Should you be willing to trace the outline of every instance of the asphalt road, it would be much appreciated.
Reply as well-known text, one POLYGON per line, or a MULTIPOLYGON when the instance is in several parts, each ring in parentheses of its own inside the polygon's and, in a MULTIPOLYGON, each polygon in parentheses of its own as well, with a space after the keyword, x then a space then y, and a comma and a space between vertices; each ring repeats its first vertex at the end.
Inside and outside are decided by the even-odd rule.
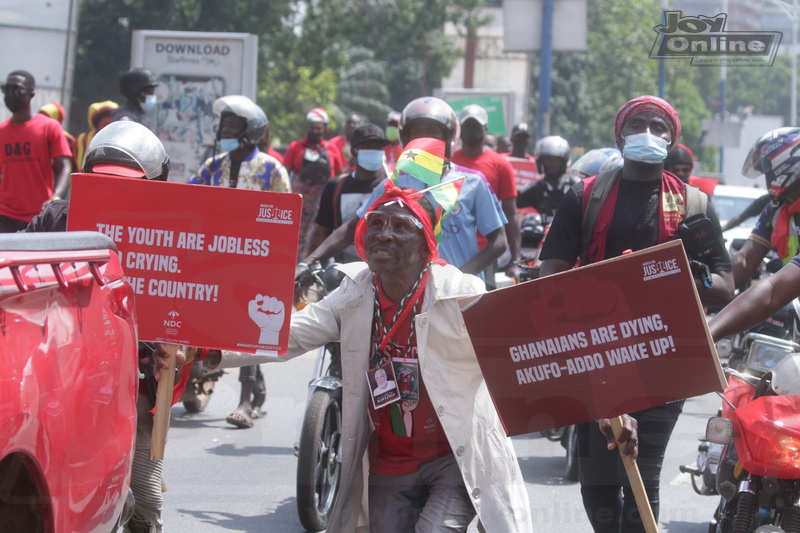
MULTIPOLYGON (((225 422, 225 417, 239 404, 238 370, 231 370, 217 383, 216 392, 204 413, 189 415, 179 403, 173 408, 165 464, 165 533, 267 532, 272 533, 300 533, 304 531, 296 518, 294 443, 298 440, 306 396, 306 385, 312 371, 313 355, 309 354, 288 362, 263 365, 268 384, 267 417, 257 421, 252 429, 236 429, 225 422)), ((696 460, 697 439, 704 431, 707 417, 716 413, 719 401, 715 394, 688 400, 671 440, 662 474, 662 509, 659 521, 660 531, 668 533, 705 533, 717 502, 716 498, 696 495, 691 488, 689 475, 679 473, 678 466, 696 460)), ((582 507, 578 484, 566 481, 561 475, 564 468, 564 451, 560 444, 548 441, 536 433, 514 439, 529 495, 536 530, 567 533, 591 531, 582 507)))

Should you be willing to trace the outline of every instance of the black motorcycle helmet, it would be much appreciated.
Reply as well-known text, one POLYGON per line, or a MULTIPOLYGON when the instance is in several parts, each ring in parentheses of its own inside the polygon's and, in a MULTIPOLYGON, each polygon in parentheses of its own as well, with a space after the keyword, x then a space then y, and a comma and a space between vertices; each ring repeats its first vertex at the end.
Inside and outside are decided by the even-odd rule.
POLYGON ((153 72, 145 68, 134 68, 124 73, 120 78, 119 83, 120 93, 124 96, 130 99, 136 99, 143 89, 151 87, 156 87, 158 84, 158 80, 153 72))
POLYGON ((754 178, 764 174, 768 191, 775 205, 782 203, 791 203, 800 197, 800 127, 785 127, 770 131, 757 140, 753 145, 745 160, 742 171, 743 175, 754 178))

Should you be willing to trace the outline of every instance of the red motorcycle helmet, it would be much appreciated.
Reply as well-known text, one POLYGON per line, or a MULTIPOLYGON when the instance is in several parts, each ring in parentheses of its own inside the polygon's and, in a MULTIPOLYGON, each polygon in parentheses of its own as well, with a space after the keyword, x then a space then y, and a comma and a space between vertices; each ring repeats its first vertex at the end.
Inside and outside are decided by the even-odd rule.
POLYGON ((770 131, 757 140, 751 148, 745 160, 742 171, 745 176, 755 178, 764 174, 768 191, 774 203, 790 203, 800 197, 800 127, 785 127, 770 131))

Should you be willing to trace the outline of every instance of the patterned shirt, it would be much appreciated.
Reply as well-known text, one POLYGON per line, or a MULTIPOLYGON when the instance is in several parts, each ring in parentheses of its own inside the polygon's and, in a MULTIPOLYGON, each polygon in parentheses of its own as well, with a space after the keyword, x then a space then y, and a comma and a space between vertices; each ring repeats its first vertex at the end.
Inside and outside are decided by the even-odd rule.
MULTIPOLYGON (((237 189, 257 190, 279 192, 291 192, 290 184, 287 171, 275 158, 259 151, 255 146, 252 151, 241 163, 236 184, 237 189)), ((189 179, 188 183, 214 186, 231 187, 231 159, 229 153, 224 153, 215 157, 207 159, 197 173, 189 179)))

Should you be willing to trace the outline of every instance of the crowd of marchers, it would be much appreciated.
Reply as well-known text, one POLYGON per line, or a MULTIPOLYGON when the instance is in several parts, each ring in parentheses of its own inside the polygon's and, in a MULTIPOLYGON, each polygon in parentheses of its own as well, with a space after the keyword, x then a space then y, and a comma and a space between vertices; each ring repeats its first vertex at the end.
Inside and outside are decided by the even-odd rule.
MULTIPOLYGON (((567 139, 552 134, 536 141, 526 122, 515 125, 509 134, 490 135, 488 111, 474 103, 456 113, 447 102, 433 97, 414 98, 401 112, 389 112, 384 124, 371 124, 357 114, 348 115, 341 134, 330 138, 328 111, 316 106, 305 115, 306 135, 279 152, 270 143, 268 118, 258 105, 243 95, 224 95, 212 103, 218 121, 214 154, 184 180, 189 184, 303 194, 297 276, 318 262, 362 260, 366 265, 327 297, 296 311, 267 296, 264 305, 279 330, 284 318, 291 321, 289 359, 332 341, 342 341, 343 437, 341 488, 329 520, 329 531, 397 533, 463 531, 476 519, 489 532, 533 532, 529 500, 514 451, 488 393, 459 311, 458 299, 480 294, 493 286, 498 271, 517 279, 523 254, 519 222, 521 209, 534 209, 549 223, 549 234, 538 252, 539 276, 547 276, 680 238, 680 224, 690 217, 706 218, 719 243, 693 267, 697 292, 704 306, 723 309, 710 323, 716 339, 748 327, 800 293, 798 247, 800 200, 800 128, 784 128, 768 132, 754 144, 742 172, 753 177, 765 176, 770 198, 749 241, 732 256, 728 253, 713 204, 713 183, 694 177, 692 151, 681 143, 680 111, 656 96, 641 96, 622 103, 612 125, 616 146, 594 149, 571 165, 572 151, 567 139), (787 265, 777 275, 734 298, 735 291, 773 247, 787 265), (404 163, 423 153, 438 183, 457 183, 457 196, 449 206, 426 190, 431 184, 404 163), (520 189, 515 180, 514 161, 535 163, 540 178, 520 189), (417 386, 399 389, 394 371, 400 364, 417 386)), ((63 108, 55 102, 33 111, 34 77, 23 69, 9 73, 1 89, 11 117, 0 124, 0 232, 66 230, 70 174, 79 171, 129 178, 167 180, 170 160, 149 119, 157 105, 157 77, 146 69, 131 69, 120 78, 121 106, 110 100, 93 104, 88 109, 89 130, 75 138, 62 130, 63 108)), ((664 504, 659 497, 660 474, 666 448, 684 404, 676 402, 623 416, 623 431, 615 436, 608 419, 584 423, 577 428, 581 494, 588 519, 596 533, 645 531, 621 462, 636 458, 655 518, 664 504)), ((128 531, 162 532, 161 462, 148 458, 154 399, 151 373, 142 380, 132 481, 137 507, 128 531)), ((180 351, 179 361, 186 368, 198 357, 207 368, 240 367, 241 397, 226 422, 247 429, 265 414, 267 393, 259 357, 202 349, 180 351)), ((142 360, 164 365, 163 345, 140 346, 142 360)))

